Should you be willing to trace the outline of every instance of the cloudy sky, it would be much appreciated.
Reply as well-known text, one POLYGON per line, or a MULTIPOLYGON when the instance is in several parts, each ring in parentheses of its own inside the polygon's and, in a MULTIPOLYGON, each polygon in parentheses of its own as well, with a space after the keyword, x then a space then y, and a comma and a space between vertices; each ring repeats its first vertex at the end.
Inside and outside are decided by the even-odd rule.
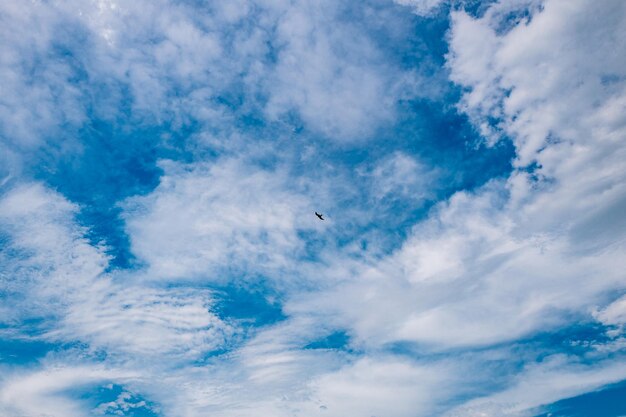
POLYGON ((0 2, 0 415, 10 417, 132 416, 137 417, 614 417, 626 415, 626 103, 626 2, 619 0, 187 0, 8 0, 0 2))

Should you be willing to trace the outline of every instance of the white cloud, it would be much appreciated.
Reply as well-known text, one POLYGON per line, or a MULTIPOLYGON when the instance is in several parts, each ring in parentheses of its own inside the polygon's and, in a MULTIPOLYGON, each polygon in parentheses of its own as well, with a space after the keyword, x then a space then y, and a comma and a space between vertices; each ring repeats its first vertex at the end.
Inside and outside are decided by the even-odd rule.
POLYGON ((154 192, 142 197, 133 197, 124 203, 127 226, 134 253, 149 264, 149 273, 156 278, 176 278, 191 279, 199 277, 211 281, 224 281, 227 277, 219 275, 228 269, 244 271, 248 268, 257 272, 291 266, 303 247, 297 234, 299 230, 314 230, 315 226, 311 205, 303 195, 288 190, 287 172, 265 170, 248 165, 243 160, 227 159, 211 165, 197 165, 190 169, 174 163, 163 163, 166 172, 154 192))
POLYGON ((594 311, 593 314, 596 319, 608 328, 606 332, 610 339, 607 343, 597 345, 596 348, 600 351, 618 351, 626 348, 626 338, 624 333, 626 329, 626 296, 622 296, 608 305, 601 309, 594 311))
MULTIPOLYGON (((446 363, 421 365, 397 358, 382 358, 364 358, 336 372, 325 375, 314 381, 316 396, 324 408, 320 415, 337 417, 349 415, 362 415, 404 417, 420 415, 433 415, 438 401, 448 395, 453 382, 450 377, 453 372, 446 363)), ((309 415, 319 415, 311 411, 309 415)))
POLYGON ((626 323, 626 297, 621 297, 601 310, 602 311, 597 312, 596 316, 598 320, 607 325, 622 325, 626 323))
MULTIPOLYGON (((500 118, 499 128, 515 141, 517 156, 514 170, 508 179, 493 181, 474 193, 460 192, 434 209, 426 222, 417 225, 401 249, 391 256, 354 269, 352 279, 331 290, 294 299, 285 309, 297 315, 323 310, 351 329, 357 341, 372 349, 391 342, 410 341, 426 351, 444 351, 475 346, 491 346, 568 325, 573 317, 590 320, 595 307, 607 303, 606 294, 626 287, 625 239, 623 211, 626 205, 625 150, 621 141, 626 132, 623 108, 625 94, 624 53, 624 35, 626 14, 622 3, 562 2, 545 2, 541 11, 537 9, 529 22, 523 21, 507 31, 500 32, 503 5, 497 4, 481 18, 473 18, 461 11, 453 13, 449 65, 453 79, 468 88, 460 104, 478 126, 487 126, 488 117, 500 118), (534 161, 539 165, 531 173, 524 168, 534 161), (606 74, 612 74, 610 86, 606 83, 606 74)), ((523 383, 518 391, 504 392, 493 412, 495 416, 506 412, 508 399, 515 402, 515 413, 626 377, 621 368, 609 376, 600 362, 581 374, 589 384, 567 390, 560 384, 569 377, 553 369, 544 391, 554 390, 555 395, 538 397, 523 383)), ((567 359, 568 366, 575 367, 576 358, 567 359)), ((520 381, 533 378, 521 372, 520 381)))
POLYGON ((210 293, 192 289, 176 290, 166 290, 108 285, 94 285, 91 292, 83 295, 84 299, 75 301, 69 308, 60 328, 49 332, 45 337, 51 340, 70 340, 75 337, 87 343, 94 349, 104 349, 111 354, 119 353, 135 355, 169 357, 172 366, 178 359, 193 359, 224 346, 235 331, 210 312, 213 300, 210 293))
POLYGON ((5 306, 13 312, 5 316, 13 321, 31 317, 54 315, 66 306, 67 298, 75 297, 99 277, 107 266, 108 260, 101 249, 92 246, 84 237, 85 230, 75 224, 73 218, 78 208, 56 193, 38 184, 19 185, 0 198, 0 224, 3 230, 8 236, 8 247, 13 251, 3 253, 2 261, 6 272, 2 278, 2 285, 9 292, 16 294, 15 301, 5 306))
POLYGON ((272 117, 279 117, 286 112, 296 109, 308 127, 339 141, 352 141, 368 138, 380 125, 393 120, 395 102, 412 83, 411 76, 390 64, 385 64, 384 51, 376 45, 371 35, 342 15, 344 6, 335 2, 311 3, 297 2, 284 10, 277 21, 276 32, 277 64, 269 78, 268 91, 270 97, 266 111, 272 117))
POLYGON ((626 367, 621 360, 612 360, 597 363, 592 366, 579 363, 562 355, 556 355, 545 359, 540 363, 528 365, 515 380, 511 387, 489 396, 469 401, 445 414, 446 417, 459 417, 463 416, 478 417, 516 416, 521 417, 536 415, 540 406, 595 390, 605 385, 623 380, 626 375, 626 367))
POLYGON ((132 393, 123 390, 118 396, 115 401, 111 401, 107 403, 102 403, 91 412, 101 415, 110 415, 112 414, 121 415, 135 408, 145 408, 150 409, 149 405, 143 400, 138 401, 134 399, 132 393))
MULTIPOLYGON (((193 122, 203 123, 217 131, 223 146, 229 145, 236 110, 221 100, 225 97, 236 107, 237 99, 245 99, 245 111, 258 110, 276 121, 295 109, 309 129, 340 141, 370 137, 379 126, 394 119, 395 99, 414 89, 416 75, 389 62, 366 29, 341 16, 340 6, 331 1, 317 8, 306 2, 230 2, 226 5, 202 5, 202 14, 190 5, 166 1, 141 1, 133 2, 68 0, 54 3, 36 2, 25 8, 6 3, 1 6, 4 51, 0 59, 0 73, 4 82, 0 111, 0 139, 11 160, 4 166, 16 175, 24 164, 37 163, 35 156, 42 148, 54 157, 80 153, 82 148, 77 138, 91 119, 113 122, 122 117, 138 126, 166 124, 175 130, 193 122)), ((394 21, 384 21, 385 26, 393 27, 394 21)))
MULTIPOLYGON (((59 136, 63 139, 56 144, 58 148, 78 146, 72 139, 73 129, 86 120, 83 94, 80 88, 80 83, 73 84, 68 81, 77 75, 71 60, 48 59, 43 62, 40 57, 58 52, 53 49, 55 36, 61 37, 68 34, 65 30, 55 33, 55 27, 62 22, 62 15, 56 10, 46 7, 22 7, 16 4, 4 3, 1 7, 2 12, 0 36, 3 40, 3 52, 0 56, 0 75, 3 80, 3 93, 0 98, 0 138, 13 151, 28 152, 40 146, 50 136, 59 136)), ((68 32, 72 28, 65 28, 68 32)))
POLYGON ((84 416, 87 412, 82 402, 64 395, 63 391, 74 389, 81 386, 86 386, 105 382, 112 379, 123 380, 129 380, 136 376, 128 371, 123 373, 109 370, 101 366, 50 366, 42 370, 18 373, 5 373, 1 381, 0 394, 0 412, 6 415, 35 417, 46 416, 61 417, 59 416, 74 417, 84 416))
MULTIPOLYGON (((607 86, 606 77, 621 80, 624 73, 624 54, 615 52, 625 50, 622 40, 625 29, 623 3, 610 1, 598 7, 591 2, 577 1, 563 3, 547 1, 543 5, 543 11, 534 13, 531 23, 522 22, 503 35, 498 35, 496 31, 502 17, 501 9, 509 10, 506 2, 494 5, 482 19, 473 19, 462 11, 454 12, 449 63, 452 80, 471 89, 463 98, 462 109, 474 117, 478 126, 486 126, 486 117, 491 116, 504 119, 499 127, 514 137, 518 155, 518 164, 526 165, 533 161, 550 140, 573 141, 580 145, 600 140, 608 146, 606 133, 592 130, 602 128, 597 117, 610 110, 599 108, 606 106, 614 110, 623 105, 618 102, 624 94, 622 81, 607 86), (592 13, 604 24, 598 25, 586 12, 592 13)), ((613 115, 613 129, 621 130, 619 116, 613 115)))
MULTIPOLYGON (((17 296, 1 306, 4 319, 14 324, 39 315, 51 317, 41 337, 53 342, 79 341, 106 352, 109 374, 90 367, 65 369, 62 363, 76 359, 69 353, 44 360, 32 374, 4 376, 0 390, 1 410, 7 413, 73 415, 81 410, 61 392, 62 387, 107 379, 120 379, 161 402, 168 415, 347 415, 355 413, 398 416, 431 415, 459 397, 466 387, 490 373, 490 356, 504 355, 494 346, 569 324, 572 317, 600 320, 604 325, 623 326, 623 299, 607 304, 606 294, 625 288, 624 265, 625 150, 624 6, 620 2, 546 1, 540 11, 536 2, 516 2, 514 7, 533 7, 532 19, 514 25, 505 21, 514 3, 494 3, 480 19, 453 11, 448 64, 452 79, 467 89, 459 105, 492 143, 504 133, 514 141, 517 154, 513 174, 472 192, 460 192, 436 206, 399 249, 389 256, 330 244, 318 254, 320 262, 307 261, 300 233, 322 232, 332 242, 331 221, 320 223, 311 215, 315 192, 326 203, 330 176, 314 192, 291 178, 288 168, 262 168, 243 157, 189 165, 163 161, 164 175, 154 192, 129 198, 122 205, 133 252, 147 267, 141 271, 108 272, 106 251, 89 243, 74 218, 79 208, 40 184, 15 186, 0 199, 0 220, 11 251, 0 252, 2 290, 17 296), (186 280, 215 283, 233 279, 226 272, 245 277, 265 274, 284 293, 286 321, 250 332, 250 338, 228 354, 185 366, 224 345, 239 331, 212 314, 212 293, 179 285, 186 280), (336 329, 345 330, 356 353, 302 347, 336 329), (388 353, 400 341, 424 353, 423 362, 388 353), (471 352, 478 345, 486 354, 471 352)), ((242 1, 239 6, 215 5, 214 16, 198 17, 183 5, 101 2, 80 8, 69 2, 57 8, 43 3, 26 13, 13 8, 14 21, 44 29, 18 46, 40 57, 51 41, 50 24, 74 15, 95 36, 86 72, 106 85, 129 85, 137 117, 161 121, 186 108, 206 122, 217 121, 225 110, 210 100, 242 74, 252 95, 261 92, 270 97, 266 112, 277 119, 294 107, 311 128, 342 140, 364 137, 392 118, 400 73, 380 62, 381 53, 355 25, 335 23, 337 9, 265 1, 260 9, 242 1), (269 27, 279 45, 275 65, 266 60, 269 27), (170 86, 162 80, 171 79, 181 94, 169 108, 170 86), (260 25, 231 30, 252 14, 260 25)), ((536 406, 625 378, 626 369, 618 363, 604 360, 597 348, 598 361, 581 366, 575 357, 557 356, 502 377, 494 394, 462 404, 450 415, 519 415, 536 406)), ((66 64, 47 66, 41 85, 28 92, 9 48, 2 69, 12 84, 7 131, 30 147, 40 146, 39 133, 66 119, 79 126, 82 119, 80 94, 70 89, 55 103, 47 89, 65 83, 66 64), (40 99, 41 116, 25 110, 40 99), (58 113, 57 105, 74 110, 66 115, 58 113)), ((430 172, 415 158, 397 152, 365 172, 375 195, 426 198, 430 172)), ((419 13, 431 13, 440 2, 410 2, 419 13)), ((105 109, 114 109, 117 91, 105 109)))
MULTIPOLYGON (((626 284, 623 272, 624 229, 617 213, 623 210, 626 193, 624 186, 624 150, 617 138, 626 133, 626 124, 616 113, 624 96, 623 82, 608 89, 601 83, 602 74, 609 72, 621 75, 626 67, 617 65, 624 55, 607 53, 624 48, 623 38, 612 36, 625 28, 621 3, 610 3, 600 8, 596 4, 547 2, 528 24, 520 24, 505 34, 497 35, 488 14, 482 19, 473 19, 461 12, 455 14, 451 37, 452 51, 450 65, 454 79, 474 88, 463 99, 468 112, 483 111, 482 104, 493 96, 501 105, 504 117, 502 128, 516 141, 519 166, 535 160, 542 166, 535 171, 539 181, 524 171, 515 171, 505 183, 494 183, 475 194, 459 193, 433 213, 431 220, 415 228, 414 234, 383 268, 382 277, 399 264, 403 278, 394 285, 414 288, 410 310, 400 313, 397 337, 449 345, 468 343, 492 343, 553 325, 559 320, 558 310, 584 312, 600 301, 604 291, 622 287, 626 284), (571 43, 595 55, 598 48, 611 56, 605 65, 598 56, 593 63, 578 49, 552 60, 550 51, 571 43), (496 84, 502 79, 510 94, 482 93, 481 86, 496 84), (457 69, 486 59, 492 66, 476 66, 475 77, 457 69), (591 13, 606 17, 602 26, 590 24, 584 17, 591 13), (545 58, 543 65, 560 76, 545 77, 545 69, 537 64, 538 56, 545 58), (607 113, 619 118, 610 124, 605 121, 607 113), (536 38, 551 40, 540 44, 527 41, 536 38), (549 141, 549 133, 560 139, 555 143, 549 141), (481 54, 466 54, 480 48, 481 54), (542 126, 541 135, 533 129, 542 126), (535 95, 533 100, 520 100, 535 95)), ((371 298, 384 303, 385 294, 371 298)))
POLYGON ((410 199, 414 201, 424 200, 429 197, 432 197, 432 185, 436 179, 436 170, 408 155, 401 152, 396 152, 389 157, 379 162, 369 171, 365 171, 361 174, 370 178, 372 183, 372 192, 373 198, 377 200, 392 199, 410 199))
POLYGON ((192 358, 221 347, 234 331, 211 313, 212 294, 194 289, 156 288, 136 286, 131 276, 123 275, 118 277, 105 273, 107 259, 102 249, 93 247, 84 237, 85 230, 74 223, 76 207, 57 194, 37 184, 21 186, 11 191, 0 200, 0 220, 9 237, 11 253, 1 260, 8 273, 1 278, 4 290, 14 293, 14 301, 5 306, 7 313, 3 319, 17 323, 25 319, 44 317, 53 318, 52 322, 47 322, 43 338, 54 341, 79 340, 89 344, 93 350, 104 348, 111 354, 118 352, 147 355, 169 355, 171 360, 178 358, 192 358))

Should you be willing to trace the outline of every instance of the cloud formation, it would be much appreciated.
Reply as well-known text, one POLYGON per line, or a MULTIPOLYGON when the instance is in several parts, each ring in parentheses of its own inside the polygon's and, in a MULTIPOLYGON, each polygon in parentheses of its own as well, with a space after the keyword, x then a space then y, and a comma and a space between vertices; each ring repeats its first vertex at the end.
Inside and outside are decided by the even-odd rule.
POLYGON ((0 176, 0 413, 30 417, 146 414, 172 417, 269 415, 276 416, 531 416, 551 411, 551 403, 625 380, 625 207, 626 7, 620 2, 522 0, 513 2, 369 1, 363 3, 266 0, 223 3, 69 1, 0 6, 1 72, 7 85, 0 101, 0 176), (504 166, 487 180, 458 155, 470 155, 478 166, 504 166), (312 212, 324 212, 327 220, 319 221, 312 212))

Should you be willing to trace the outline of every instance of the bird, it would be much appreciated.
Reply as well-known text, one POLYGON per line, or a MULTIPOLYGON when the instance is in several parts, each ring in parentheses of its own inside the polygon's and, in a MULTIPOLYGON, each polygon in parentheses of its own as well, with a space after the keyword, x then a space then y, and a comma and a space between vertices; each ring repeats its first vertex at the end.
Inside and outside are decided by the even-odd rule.
POLYGON ((324 220, 323 216, 322 218, 323 215, 319 213, 315 212, 315 214, 320 220, 324 220))

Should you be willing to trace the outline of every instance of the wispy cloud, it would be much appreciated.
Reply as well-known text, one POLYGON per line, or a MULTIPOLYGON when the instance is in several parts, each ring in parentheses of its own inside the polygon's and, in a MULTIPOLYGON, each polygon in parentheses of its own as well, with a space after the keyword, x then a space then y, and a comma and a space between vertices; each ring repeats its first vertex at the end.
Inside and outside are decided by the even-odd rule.
POLYGON ((149 265, 149 274, 154 274, 156 278, 177 278, 188 279, 200 276, 204 280, 224 283, 231 278, 224 275, 229 269, 243 273, 249 269, 258 273, 294 266, 292 259, 297 259, 305 248, 298 236, 299 231, 315 230, 316 226, 310 212, 311 203, 305 196, 288 190, 285 172, 256 169, 245 165, 244 161, 233 159, 210 165, 195 165, 191 168, 164 162, 165 173, 158 188, 148 196, 131 198, 124 203, 126 219, 134 253, 149 265))
POLYGON ((111 413, 128 416, 143 400, 154 414, 174 417, 263 415, 296 416, 533 415, 550 403, 624 380, 624 244, 626 98, 626 9, 620 2, 560 1, 470 2, 410 1, 326 2, 244 0, 219 4, 138 1, 36 2, 23 7, 0 5, 0 73, 6 82, 0 102, 0 176, 0 306, 2 333, 14 344, 39 343, 42 349, 29 361, 11 361, 0 342, 0 411, 8 415, 59 416, 111 413), (119 388, 112 397, 84 394, 112 384, 119 388), (491 175, 466 166, 475 162, 478 167, 502 166, 491 175), (125 251, 132 262, 116 262, 116 254, 125 251), (510 141, 510 152, 496 152, 510 141))

